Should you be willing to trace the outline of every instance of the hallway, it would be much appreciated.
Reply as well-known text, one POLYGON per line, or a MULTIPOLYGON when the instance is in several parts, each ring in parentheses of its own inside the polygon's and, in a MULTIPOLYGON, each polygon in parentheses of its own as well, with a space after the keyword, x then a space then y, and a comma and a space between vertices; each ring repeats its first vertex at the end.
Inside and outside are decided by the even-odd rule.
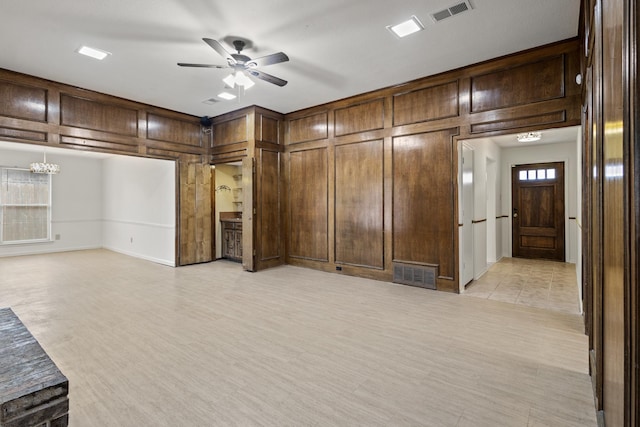
POLYGON ((576 280, 576 264, 541 260, 505 257, 491 267, 481 278, 470 283, 462 295, 541 308, 573 314, 579 314, 580 308, 578 290, 576 280))

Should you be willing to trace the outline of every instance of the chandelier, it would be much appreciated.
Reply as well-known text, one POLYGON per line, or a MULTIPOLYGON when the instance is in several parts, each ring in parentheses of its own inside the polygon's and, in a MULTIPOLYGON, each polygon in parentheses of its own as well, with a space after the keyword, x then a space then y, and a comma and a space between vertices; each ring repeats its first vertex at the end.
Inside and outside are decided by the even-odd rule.
POLYGON ((541 139, 541 132, 527 132, 529 133, 525 133, 517 134, 517 138, 518 142, 530 142, 537 141, 541 139))
POLYGON ((46 153, 44 153, 44 157, 43 162, 34 162, 30 164, 30 170, 32 173, 47 174, 56 174, 60 172, 60 165, 52 163, 47 163, 46 158, 46 153))

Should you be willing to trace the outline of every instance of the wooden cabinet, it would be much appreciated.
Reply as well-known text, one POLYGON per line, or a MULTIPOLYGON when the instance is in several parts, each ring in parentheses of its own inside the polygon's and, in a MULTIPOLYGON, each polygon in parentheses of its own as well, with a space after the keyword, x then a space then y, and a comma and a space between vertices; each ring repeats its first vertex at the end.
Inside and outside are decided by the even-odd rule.
POLYGON ((222 257, 235 261, 242 262, 242 224, 241 220, 221 220, 222 236, 222 257))

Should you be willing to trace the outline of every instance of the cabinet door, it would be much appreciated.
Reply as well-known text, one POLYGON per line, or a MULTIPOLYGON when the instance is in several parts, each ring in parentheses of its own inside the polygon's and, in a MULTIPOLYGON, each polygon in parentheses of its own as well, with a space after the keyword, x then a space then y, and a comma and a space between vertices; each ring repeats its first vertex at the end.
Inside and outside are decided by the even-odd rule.
POLYGON ((235 255, 236 257, 241 259, 243 255, 243 235, 242 230, 236 230, 235 233, 235 255))
POLYGON ((227 258, 231 258, 235 257, 235 232, 231 229, 225 227, 223 231, 223 257, 227 258))

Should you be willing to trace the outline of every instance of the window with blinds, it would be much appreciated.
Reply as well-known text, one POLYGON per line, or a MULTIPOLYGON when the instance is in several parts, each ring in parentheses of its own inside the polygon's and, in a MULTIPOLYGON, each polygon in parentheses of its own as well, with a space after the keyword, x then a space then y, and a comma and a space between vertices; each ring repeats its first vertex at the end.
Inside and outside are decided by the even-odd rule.
POLYGON ((32 173, 28 170, 7 168, 0 168, 0 244, 19 243, 26 243, 50 240, 51 190, 51 176, 47 174, 38 174, 32 173))

